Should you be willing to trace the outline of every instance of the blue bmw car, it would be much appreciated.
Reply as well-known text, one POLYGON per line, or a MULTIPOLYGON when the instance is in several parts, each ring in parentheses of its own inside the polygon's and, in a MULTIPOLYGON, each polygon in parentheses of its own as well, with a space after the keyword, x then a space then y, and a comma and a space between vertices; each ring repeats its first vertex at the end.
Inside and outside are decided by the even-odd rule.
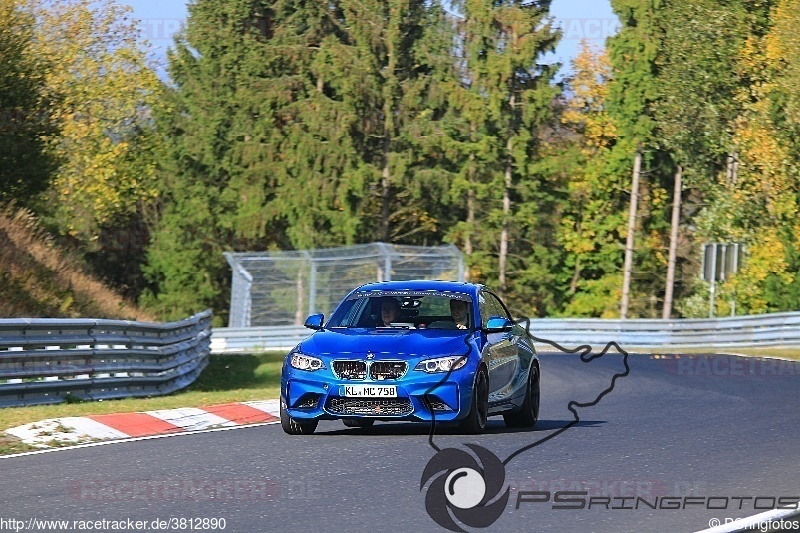
POLYGON ((533 427, 537 421, 540 401, 540 368, 534 345, 526 329, 515 322, 499 297, 484 285, 441 281, 396 281, 366 284, 352 291, 336 308, 327 322, 321 314, 309 316, 304 326, 316 331, 287 355, 282 369, 280 411, 282 428, 288 434, 311 434, 316 430, 319 420, 341 419, 346 426, 368 428, 377 421, 451 422, 467 433, 480 433, 485 429, 488 416, 501 415, 509 427, 533 427))

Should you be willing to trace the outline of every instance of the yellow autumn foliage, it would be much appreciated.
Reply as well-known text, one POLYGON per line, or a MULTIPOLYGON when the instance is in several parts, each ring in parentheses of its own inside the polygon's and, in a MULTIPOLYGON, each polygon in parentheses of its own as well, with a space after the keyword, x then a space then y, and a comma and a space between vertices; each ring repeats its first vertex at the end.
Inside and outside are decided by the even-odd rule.
POLYGON ((732 290, 735 295, 739 308, 739 313, 754 314, 767 312, 769 303, 764 294, 764 283, 771 274, 778 275, 785 284, 791 283, 795 274, 787 271, 786 252, 784 245, 779 237, 777 228, 768 228, 763 230, 761 237, 747 247, 747 257, 744 268, 730 280, 728 290, 732 290))
POLYGON ((58 132, 47 139, 49 147, 60 164, 53 181, 52 194, 61 222, 68 233, 90 240, 96 235, 97 228, 113 220, 116 215, 132 212, 138 202, 155 196, 155 155, 142 153, 142 131, 149 128, 150 114, 161 93, 161 82, 148 64, 145 53, 146 46, 129 9, 111 0, 75 0, 60 2, 28 0, 38 19, 35 51, 45 64, 43 105, 58 132))
POLYGON ((608 81, 613 73, 607 50, 596 50, 584 41, 580 51, 572 62, 574 74, 570 84, 572 92, 562 116, 562 122, 581 130, 586 144, 585 153, 594 153, 599 148, 608 146, 616 137, 616 129, 605 108, 609 87, 608 81))
POLYGON ((733 221, 730 238, 747 241, 747 253, 744 268, 724 286, 723 290, 735 295, 738 313, 762 313, 770 310, 766 287, 768 278, 778 279, 784 285, 791 284, 796 273, 789 271, 787 237, 794 247, 800 245, 800 232, 795 222, 799 213, 800 176, 792 140, 785 133, 786 121, 800 126, 798 83, 800 79, 800 34, 795 30, 800 24, 800 3, 796 0, 782 0, 772 12, 772 30, 762 38, 752 37, 747 41, 740 55, 740 69, 751 82, 739 96, 744 112, 735 122, 734 142, 739 156, 738 178, 732 182, 724 174, 720 179, 726 220, 718 220, 720 226, 733 221), (776 102, 782 102, 784 107, 776 114, 776 102))
POLYGON ((762 39, 750 38, 741 56, 742 67, 753 81, 741 98, 746 102, 744 115, 737 121, 735 141, 740 148, 741 169, 740 178, 733 186, 733 199, 743 209, 752 209, 754 205, 764 205, 764 221, 768 224, 779 224, 793 221, 798 212, 797 195, 800 190, 800 176, 786 139, 782 132, 782 125, 775 122, 774 108, 776 99, 790 103, 782 110, 786 119, 800 125, 797 107, 792 102, 800 102, 798 87, 800 80, 800 37, 796 30, 800 22, 800 3, 796 0, 784 0, 779 2, 772 14, 773 29, 762 39))
POLYGON ((606 199, 598 193, 608 186, 601 178, 599 168, 606 150, 616 140, 616 130, 612 120, 605 109, 612 69, 606 50, 597 50, 584 41, 580 51, 572 61, 573 75, 570 81, 571 96, 567 101, 561 119, 563 124, 580 135, 581 143, 580 150, 585 162, 576 174, 572 175, 567 184, 568 191, 575 204, 587 206, 576 213, 564 213, 561 223, 560 239, 565 249, 579 256, 591 254, 596 250, 598 242, 598 231, 593 219, 604 219, 607 210, 606 199))

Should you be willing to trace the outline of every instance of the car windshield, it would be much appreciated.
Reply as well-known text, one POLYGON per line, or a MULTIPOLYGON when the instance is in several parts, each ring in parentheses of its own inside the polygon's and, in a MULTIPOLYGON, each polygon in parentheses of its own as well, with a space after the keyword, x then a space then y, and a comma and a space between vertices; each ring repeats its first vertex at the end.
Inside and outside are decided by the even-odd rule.
POLYGON ((353 294, 338 307, 327 324, 327 328, 348 328, 353 327, 366 328, 443 329, 448 330, 471 329, 474 323, 471 297, 465 294, 429 291, 372 291, 353 294))

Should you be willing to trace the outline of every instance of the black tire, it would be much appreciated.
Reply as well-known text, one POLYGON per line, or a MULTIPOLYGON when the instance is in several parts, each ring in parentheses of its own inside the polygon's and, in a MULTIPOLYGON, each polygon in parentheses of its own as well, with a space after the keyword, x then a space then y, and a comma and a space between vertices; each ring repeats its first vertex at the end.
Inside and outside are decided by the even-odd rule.
POLYGON ((359 418, 357 419, 349 418, 351 419, 341 419, 345 426, 353 428, 361 428, 365 429, 373 426, 375 421, 374 419, 359 418))
POLYGON ((318 420, 301 421, 290 416, 281 402, 280 412, 281 426, 285 433, 292 435, 309 435, 314 433, 318 424, 318 420))
POLYGON ((538 420, 540 404, 540 382, 538 368, 536 364, 532 364, 526 389, 526 394, 521 409, 516 412, 508 413, 503 415, 506 426, 510 428, 533 428, 538 420))
POLYGON ((483 432, 486 428, 488 417, 488 377, 484 369, 479 370, 475 380, 470 411, 466 418, 460 423, 459 428, 462 432, 472 434, 478 434, 483 432))

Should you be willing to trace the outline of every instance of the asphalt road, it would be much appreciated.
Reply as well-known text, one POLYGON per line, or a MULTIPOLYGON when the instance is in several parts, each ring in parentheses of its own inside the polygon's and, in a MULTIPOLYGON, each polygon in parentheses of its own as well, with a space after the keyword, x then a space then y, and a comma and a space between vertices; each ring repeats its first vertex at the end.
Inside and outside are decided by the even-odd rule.
MULTIPOLYGON (((505 485, 511 489, 508 505, 487 531, 696 531, 708 527, 709 520, 742 517, 763 512, 785 498, 800 499, 800 363, 716 356, 667 357, 630 355, 630 371, 596 406, 576 409, 581 421, 559 435, 511 459, 505 467, 505 485), (553 509, 556 492, 575 491, 567 505, 585 504, 583 509, 553 509)), ((146 523, 144 530, 219 530, 220 523, 193 519, 224 519, 225 531, 442 531, 425 510, 426 489, 419 490, 423 469, 436 452, 428 442, 428 426, 381 422, 369 431, 345 428, 340 422, 325 422, 313 436, 287 436, 275 425, 122 443, 0 460, 0 529, 10 529, 8 520, 52 519, 108 522, 85 525, 101 531, 123 526, 130 531, 137 520, 146 523), (154 520, 175 520, 162 529, 154 520)), ((612 376, 624 371, 623 356, 614 353, 585 364, 576 355, 543 354, 541 419, 535 430, 508 431, 500 419, 492 419, 487 434, 465 437, 446 431, 432 440, 437 447, 465 449, 464 443, 479 444, 503 460, 522 448, 560 429, 574 419, 567 406, 570 401, 590 402, 611 383, 612 376)))

